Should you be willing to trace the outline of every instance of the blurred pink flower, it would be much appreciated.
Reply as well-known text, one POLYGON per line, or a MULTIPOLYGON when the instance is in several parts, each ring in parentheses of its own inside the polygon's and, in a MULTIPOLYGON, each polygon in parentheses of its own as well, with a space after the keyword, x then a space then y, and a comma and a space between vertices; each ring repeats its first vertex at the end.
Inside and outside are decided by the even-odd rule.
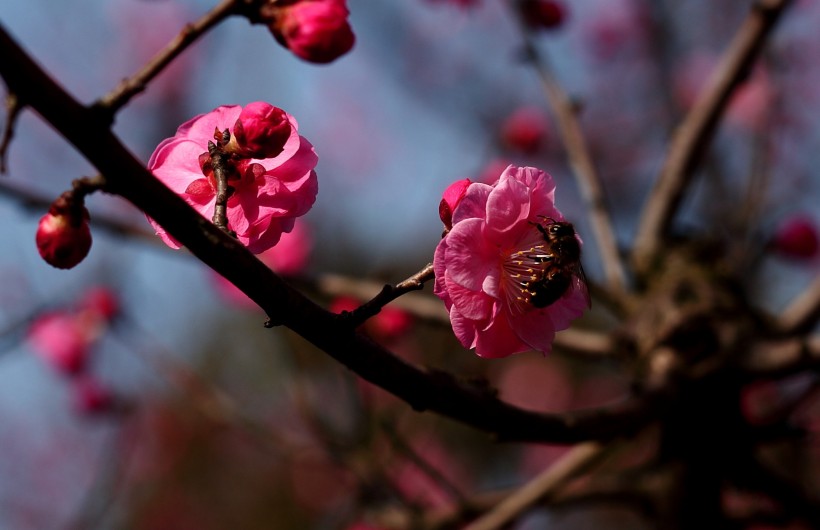
MULTIPOLYGON (((412 324, 412 317, 404 310, 389 305, 382 308, 380 312, 366 321, 362 327, 364 332, 373 337, 383 340, 388 340, 396 338, 404 334, 409 329, 412 324)), ((352 311, 361 305, 360 301, 351 297, 342 296, 333 300, 328 309, 335 313, 340 313, 343 311, 352 311)))
POLYGON ((526 154, 535 154, 543 147, 549 135, 549 126, 546 118, 540 109, 528 106, 519 108, 507 117, 501 127, 501 139, 505 146, 513 150, 526 154))
POLYGON ((519 0, 519 4, 523 20, 531 29, 554 29, 560 27, 566 19, 566 7, 561 3, 551 0, 519 0))
MULTIPOLYGON (((276 244, 283 232, 288 232, 293 228, 295 218, 306 213, 314 203, 318 188, 317 177, 314 168, 318 160, 311 143, 297 133, 297 122, 291 115, 285 114, 290 124, 290 133, 281 153, 275 157, 259 159, 238 157, 232 158, 236 171, 227 181, 234 190, 227 203, 228 226, 251 252, 260 253, 276 244)), ((150 158, 148 166, 156 176, 207 219, 212 219, 215 205, 215 185, 207 153, 209 141, 213 140, 215 131, 234 130, 243 110, 241 106, 221 106, 206 114, 197 116, 180 126, 175 136, 162 141, 150 158)), ((180 244, 153 220, 149 219, 163 242, 174 248, 180 248, 180 244)), ((278 113, 270 113, 275 119, 278 113)), ((253 128, 259 130, 258 122, 253 128)))
POLYGON ((467 189, 471 183, 470 179, 463 179, 453 183, 444 191, 442 200, 439 205, 439 215, 447 230, 452 229, 452 213, 458 204, 463 198, 467 189))
POLYGON ((347 20, 349 13, 345 0, 281 0, 265 5, 263 16, 272 20, 269 28, 278 42, 292 51, 297 56, 312 63, 329 63, 350 51, 355 43, 355 36, 347 20))
MULTIPOLYGON (((303 272, 308 263, 313 244, 311 233, 307 224, 301 221, 297 221, 290 233, 284 233, 277 245, 261 253, 257 257, 277 273, 284 276, 297 276, 303 272)), ((256 307, 256 304, 234 285, 220 275, 214 273, 213 276, 218 292, 231 302, 241 307, 256 307)))
POLYGON ((772 239, 771 245, 777 253, 783 256, 796 259, 812 259, 820 253, 820 237, 817 226, 809 217, 798 215, 785 219, 777 229, 772 239))
POLYGON ((88 311, 100 318, 106 321, 112 320, 120 312, 120 305, 118 297, 110 288, 102 286, 96 286, 87 290, 79 302, 79 307, 81 311, 88 311))
POLYGON ((555 332, 569 327, 571 321, 581 315, 588 304, 581 278, 574 276, 570 287, 557 301, 540 309, 530 302, 531 294, 526 291, 527 283, 522 281, 522 274, 537 276, 545 271, 550 263, 540 258, 545 251, 545 238, 539 227, 545 217, 559 222, 564 219, 554 205, 554 183, 548 174, 535 168, 508 166, 495 185, 472 183, 453 214, 453 229, 439 242, 434 255, 435 281, 434 292, 446 303, 454 333, 466 348, 475 348, 477 356, 493 358, 502 357, 528 350, 550 353, 555 332))
POLYGON ((114 403, 114 399, 110 389, 102 384, 97 378, 87 375, 72 379, 72 388, 75 408, 81 413, 89 415, 98 414, 110 410, 114 403))
MULTIPOLYGON (((774 96, 774 88, 769 77, 764 69, 758 67, 753 73, 733 94, 726 111, 726 121, 734 126, 749 130, 759 129, 764 123, 763 119, 768 111, 774 96)), ((708 52, 698 52, 692 54, 675 74, 674 79, 674 95, 679 105, 684 109, 689 109, 694 105, 710 77, 718 66, 718 57, 708 52)))
POLYGON ((27 339, 29 344, 36 354, 46 362, 62 372, 71 375, 79 373, 84 369, 90 352, 91 338, 80 320, 73 315, 65 312, 53 312, 40 315, 32 324, 28 330, 27 339))

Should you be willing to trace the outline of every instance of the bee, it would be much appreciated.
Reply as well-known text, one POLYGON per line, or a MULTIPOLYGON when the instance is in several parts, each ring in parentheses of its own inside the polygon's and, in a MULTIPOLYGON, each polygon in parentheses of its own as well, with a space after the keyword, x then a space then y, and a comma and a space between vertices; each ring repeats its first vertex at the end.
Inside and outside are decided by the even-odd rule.
POLYGON ((591 303, 586 279, 581 262, 581 247, 576 235, 575 229, 571 223, 541 216, 549 223, 533 223, 542 235, 547 244, 546 252, 537 256, 539 262, 546 264, 540 277, 526 283, 525 289, 529 296, 529 301, 535 308, 544 308, 554 303, 560 298, 571 288, 576 287, 581 289, 589 307, 591 303))

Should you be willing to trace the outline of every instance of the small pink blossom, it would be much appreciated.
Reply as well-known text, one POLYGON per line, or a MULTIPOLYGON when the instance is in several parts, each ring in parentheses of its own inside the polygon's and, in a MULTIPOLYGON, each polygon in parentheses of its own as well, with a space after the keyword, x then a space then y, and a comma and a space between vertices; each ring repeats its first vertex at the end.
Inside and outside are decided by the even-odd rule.
POLYGON ((563 217, 554 205, 555 186, 549 174, 535 168, 509 166, 494 185, 472 183, 453 214, 453 227, 437 246, 434 257, 435 281, 434 292, 446 303, 454 333, 466 348, 475 348, 477 355, 490 358, 501 357, 528 350, 550 353, 555 332, 569 327, 571 321, 581 315, 588 304, 586 293, 581 279, 574 275, 570 287, 558 300, 540 309, 530 302, 531 296, 526 290, 527 280, 543 274, 550 263, 540 258, 547 252, 545 237, 538 227, 544 220, 563 221, 563 217))
MULTIPOLYGON (((227 180, 233 191, 227 202, 228 227, 251 252, 260 253, 276 244, 284 232, 289 232, 293 227, 295 218, 306 213, 314 203, 318 188, 317 178, 314 168, 318 160, 312 145, 297 132, 297 121, 290 115, 285 113, 290 125, 289 136, 280 154, 271 158, 232 158, 236 172, 227 180)), ((208 143, 214 139, 214 132, 227 129, 232 133, 243 111, 241 106, 221 106, 206 114, 197 116, 180 126, 175 136, 160 143, 149 160, 148 169, 209 221, 213 218, 216 199, 215 183, 208 157, 208 143)), ((163 242, 174 248, 180 248, 180 244, 153 220, 149 219, 163 242)), ((265 129, 258 122, 254 122, 253 130, 265 129)), ((276 118, 278 113, 269 114, 276 118)))
POLYGON ((28 331, 27 338, 29 344, 36 354, 41 357, 44 361, 65 374, 74 375, 79 373, 85 368, 90 351, 90 341, 82 322, 73 315, 65 312, 54 312, 41 315, 33 322, 28 331))
POLYGON ((779 226, 772 239, 772 246, 776 252, 783 256, 796 259, 812 259, 820 253, 820 237, 817 226, 810 218, 801 215, 788 218, 779 226))
POLYGON ((91 288, 86 291, 79 303, 79 307, 81 311, 88 311, 93 315, 105 321, 109 321, 116 317, 120 310, 119 300, 115 293, 109 288, 101 286, 91 288))
POLYGON ((470 179, 466 178, 453 183, 444 191, 442 200, 439 205, 439 215, 447 230, 452 229, 452 213, 458 204, 463 198, 467 189, 471 183, 470 179))
POLYGON ((530 155, 537 153, 544 145, 549 135, 549 127, 545 116, 538 108, 528 107, 521 107, 508 116, 501 126, 501 139, 505 146, 513 150, 530 155))
POLYGON ((45 261, 56 268, 67 269, 73 268, 85 258, 89 251, 92 243, 92 238, 88 222, 89 216, 88 212, 84 206, 75 200, 71 192, 66 192, 52 204, 47 214, 40 219, 36 233, 35 240, 39 253, 45 261))
POLYGON ((265 16, 273 20, 269 27, 277 41, 292 51, 297 56, 312 63, 329 63, 350 51, 355 43, 355 36, 347 20, 349 13, 345 0, 281 0, 268 5, 265 16))

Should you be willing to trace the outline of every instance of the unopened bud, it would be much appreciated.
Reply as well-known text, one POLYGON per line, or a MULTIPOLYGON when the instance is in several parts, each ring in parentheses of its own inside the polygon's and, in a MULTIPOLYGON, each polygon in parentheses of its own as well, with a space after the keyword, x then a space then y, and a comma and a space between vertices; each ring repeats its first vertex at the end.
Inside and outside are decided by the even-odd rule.
POLYGON ((469 186, 472 182, 468 179, 462 179, 451 184, 445 191, 442 199, 439 205, 439 214, 442 221, 448 230, 452 228, 452 216, 455 209, 464 196, 469 186))
POLYGON ((799 259, 812 259, 820 253, 820 239, 817 226, 808 218, 804 216, 794 216, 783 222, 774 235, 772 242, 772 246, 777 253, 790 258, 799 259))
POLYGON ((246 157, 259 159, 272 158, 280 154, 291 135, 292 127, 287 115, 283 110, 264 102, 253 102, 244 107, 234 126, 233 133, 228 149, 246 157))
POLYGON ((276 40, 292 51, 297 56, 312 63, 329 63, 348 52, 354 46, 355 38, 347 19, 349 14, 345 0, 286 0, 273 3, 270 11, 273 15, 273 20, 269 27, 276 40))
POLYGON ((89 252, 92 241, 91 234, 88 222, 89 216, 88 212, 82 204, 78 203, 71 192, 66 192, 53 202, 48 213, 40 219, 35 239, 39 253, 46 262, 57 268, 66 269, 72 268, 82 261, 89 252))
POLYGON ((520 5, 521 13, 524 21, 531 29, 552 29, 560 27, 563 23, 566 17, 566 12, 565 8, 562 4, 552 0, 521 0, 520 5))

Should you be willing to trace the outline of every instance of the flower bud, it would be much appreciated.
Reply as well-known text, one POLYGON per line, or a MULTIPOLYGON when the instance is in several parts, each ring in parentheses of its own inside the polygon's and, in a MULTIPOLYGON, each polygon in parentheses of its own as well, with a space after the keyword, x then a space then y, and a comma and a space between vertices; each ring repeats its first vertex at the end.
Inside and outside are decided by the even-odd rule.
POLYGON ((472 182, 467 178, 455 182, 448 187, 443 194, 443 197, 439 205, 439 214, 442 221, 448 230, 452 228, 452 215, 459 202, 462 200, 469 186, 472 182))
POLYGON ((70 314, 60 312, 45 314, 37 318, 32 324, 27 334, 27 340, 33 351, 47 363, 62 373, 69 375, 75 375, 81 372, 86 366, 89 355, 89 341, 80 322, 70 314))
POLYGON ((102 384, 99 380, 90 376, 81 376, 72 381, 73 398, 75 407, 78 412, 87 415, 94 415, 110 411, 114 405, 114 397, 110 389, 102 384))
POLYGON ((774 235, 772 242, 772 246, 776 252, 783 256, 796 259, 813 259, 820 251, 820 238, 817 227, 809 218, 802 216, 794 216, 783 222, 774 235))
POLYGON ((267 14, 273 16, 273 20, 269 28, 278 42, 292 51, 297 56, 312 63, 329 63, 348 52, 354 45, 355 37, 347 20, 349 14, 345 0, 287 0, 273 3, 267 14))
POLYGON ((292 128, 287 115, 283 110, 264 102, 253 102, 244 107, 234 126, 232 138, 227 150, 232 150, 243 156, 259 159, 274 158, 282 152, 285 144, 290 137, 292 128))
POLYGON ((563 23, 566 17, 565 7, 560 3, 550 0, 521 0, 520 5, 521 13, 524 21, 531 29, 552 29, 560 27, 563 23))
POLYGON ((501 139, 505 146, 512 150, 529 155, 535 154, 543 147, 548 136, 548 125, 546 119, 539 109, 530 107, 522 107, 513 112, 503 123, 501 129, 501 139))
POLYGON ((90 250, 92 239, 88 223, 89 215, 85 207, 76 201, 71 192, 66 192, 53 202, 48 213, 40 219, 36 235, 36 244, 41 257, 52 266, 63 269, 71 269, 83 260, 90 250))

